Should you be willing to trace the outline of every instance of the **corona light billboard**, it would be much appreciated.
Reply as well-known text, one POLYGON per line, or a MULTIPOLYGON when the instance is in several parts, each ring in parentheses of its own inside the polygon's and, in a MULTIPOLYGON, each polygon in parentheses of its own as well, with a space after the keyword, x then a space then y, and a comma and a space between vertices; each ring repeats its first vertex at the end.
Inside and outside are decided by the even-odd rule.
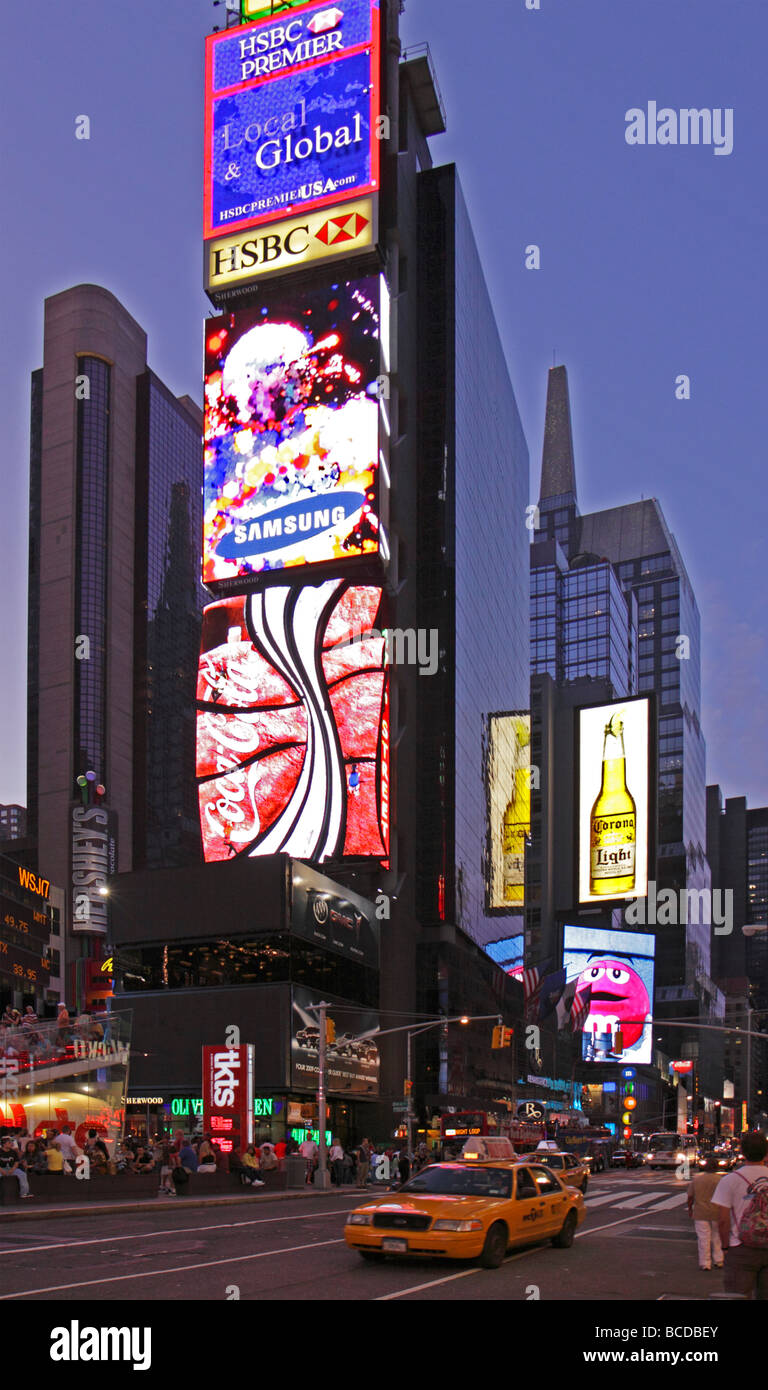
POLYGON ((647 896, 649 851, 652 842, 651 733, 651 701, 645 696, 577 710, 577 788, 578 882, 577 895, 579 903, 601 903, 647 896))
POLYGON ((527 712, 489 715, 486 769, 487 822, 487 859, 488 865, 487 890, 487 906, 490 911, 522 912, 524 904, 525 882, 525 850, 530 831, 530 716, 527 712))
POLYGON ((617 930, 565 925, 563 941, 563 964, 566 974, 566 984, 577 980, 573 1009, 577 1008, 581 996, 586 1006, 582 1037, 582 1058, 587 1061, 649 1064, 652 1059, 652 1038, 655 942, 653 935, 617 930))
POLYGON ((376 385, 384 362, 379 330, 380 312, 387 307, 382 277, 374 275, 301 289, 269 286, 244 309, 206 321, 203 580, 216 594, 253 587, 256 578, 271 572, 387 554, 380 526, 380 462, 386 447, 386 413, 376 385))
POLYGON ((197 769, 203 850, 206 862, 281 853, 308 860, 371 857, 388 866, 390 801, 389 782, 389 678, 381 619, 382 590, 335 579, 315 585, 276 587, 210 605, 204 613, 197 697, 197 769))
POLYGON ((379 191, 380 138, 377 126, 381 108, 380 73, 380 0, 342 0, 296 6, 208 37, 206 49, 204 236, 208 238, 379 191))

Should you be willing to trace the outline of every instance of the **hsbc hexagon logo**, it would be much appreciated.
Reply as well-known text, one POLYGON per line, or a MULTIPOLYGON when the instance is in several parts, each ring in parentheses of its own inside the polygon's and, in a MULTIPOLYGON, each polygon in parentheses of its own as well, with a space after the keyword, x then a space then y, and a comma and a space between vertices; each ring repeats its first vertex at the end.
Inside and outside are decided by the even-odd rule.
POLYGON ((330 217, 315 234, 315 238, 327 246, 335 246, 345 242, 356 241, 370 224, 370 220, 358 213, 353 212, 345 215, 330 217))

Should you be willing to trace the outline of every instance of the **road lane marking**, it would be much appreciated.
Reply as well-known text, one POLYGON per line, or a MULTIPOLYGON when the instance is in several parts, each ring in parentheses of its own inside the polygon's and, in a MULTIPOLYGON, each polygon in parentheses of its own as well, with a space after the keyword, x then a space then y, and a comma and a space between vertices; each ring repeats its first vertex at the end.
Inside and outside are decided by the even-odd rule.
POLYGON ((0 1302, 45 1293, 63 1291, 84 1287, 126 1282, 131 1280, 152 1278, 173 1273, 184 1273, 191 1270, 245 1262, 288 1253, 294 1253, 310 1249, 345 1243, 343 1238, 334 1239, 223 1259, 187 1264, 180 1266, 100 1279, 94 1279, 53 1286, 49 1286, 0 1295, 0 1302))
MULTIPOLYGON (((372 1301, 390 1301, 408 1294, 438 1286, 455 1280, 479 1274, 487 1271, 480 1268, 472 1268, 409 1288, 378 1297, 372 1301)), ((504 1259, 503 1265, 511 1263, 535 1253, 545 1247, 541 1246, 533 1249, 524 1251, 518 1254, 504 1259)))
POLYGON ((178 1236, 195 1232, 239 1229, 257 1225, 300 1220, 311 1220, 332 1215, 346 1214, 350 1209, 348 1205, 341 1209, 325 1210, 309 1215, 296 1215, 283 1217, 263 1218, 245 1221, 188 1227, 178 1227, 126 1235, 106 1235, 85 1240, 77 1240, 13 1249, 1 1249, 0 1254, 6 1255, 71 1248, 97 1244, 105 1245, 109 1242, 150 1239, 168 1235, 178 1236))

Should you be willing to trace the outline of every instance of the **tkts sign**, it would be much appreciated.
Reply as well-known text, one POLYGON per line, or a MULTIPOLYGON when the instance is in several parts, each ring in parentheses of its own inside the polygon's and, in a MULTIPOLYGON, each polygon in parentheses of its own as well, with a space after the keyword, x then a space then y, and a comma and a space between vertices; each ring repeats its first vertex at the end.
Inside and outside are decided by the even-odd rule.
POLYGON ((376 195, 332 208, 270 224, 260 230, 226 236, 204 243, 204 282, 206 291, 215 302, 231 299, 261 278, 291 269, 319 264, 338 257, 367 251, 377 243, 377 199, 376 195))
POLYGON ((254 1087, 254 1045, 235 1046, 203 1046, 203 1116, 204 1132, 210 1133, 224 1153, 241 1150, 253 1141, 254 1087))

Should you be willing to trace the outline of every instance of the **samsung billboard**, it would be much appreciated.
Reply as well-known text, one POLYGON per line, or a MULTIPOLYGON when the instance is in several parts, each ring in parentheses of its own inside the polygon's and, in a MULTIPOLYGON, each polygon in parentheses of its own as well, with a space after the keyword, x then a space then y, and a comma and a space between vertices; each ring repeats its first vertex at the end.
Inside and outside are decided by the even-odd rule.
POLYGON ((207 238, 378 191, 380 156, 380 0, 339 0, 339 4, 309 3, 208 37, 206 51, 204 234, 207 238))
POLYGON ((380 478, 386 418, 377 392, 383 362, 380 328, 384 280, 378 275, 326 282, 297 292, 283 286, 263 289, 249 307, 206 321, 203 582, 216 592, 245 589, 270 572, 386 555, 386 539, 381 535, 380 478))

